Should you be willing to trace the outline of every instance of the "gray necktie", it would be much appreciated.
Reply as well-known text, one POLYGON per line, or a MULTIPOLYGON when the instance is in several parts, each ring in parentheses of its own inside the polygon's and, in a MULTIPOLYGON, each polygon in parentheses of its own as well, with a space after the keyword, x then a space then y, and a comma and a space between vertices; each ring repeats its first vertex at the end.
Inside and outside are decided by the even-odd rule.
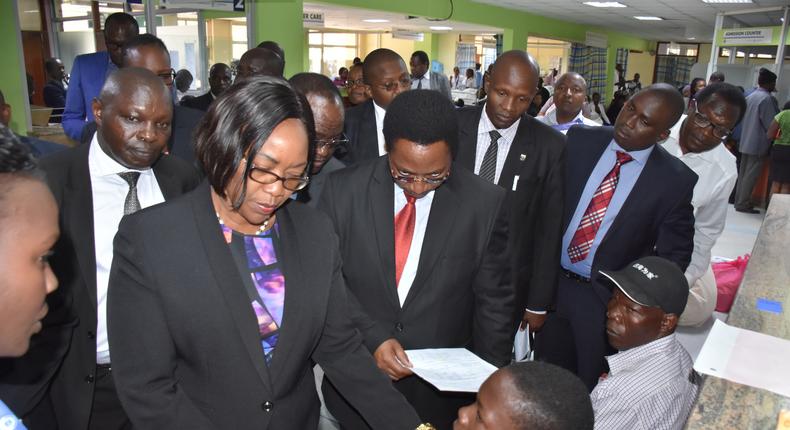
POLYGON ((422 89, 422 77, 418 79, 418 84, 416 89, 422 89))
POLYGON ((497 142, 501 135, 496 129, 489 132, 491 140, 490 144, 485 153, 479 172, 480 177, 493 183, 495 182, 496 164, 497 160, 498 146, 497 142))
POLYGON ((129 184, 129 190, 125 199, 124 206, 124 215, 129 215, 141 209, 141 207, 137 193, 137 182, 141 172, 133 171, 128 171, 117 174, 129 184))

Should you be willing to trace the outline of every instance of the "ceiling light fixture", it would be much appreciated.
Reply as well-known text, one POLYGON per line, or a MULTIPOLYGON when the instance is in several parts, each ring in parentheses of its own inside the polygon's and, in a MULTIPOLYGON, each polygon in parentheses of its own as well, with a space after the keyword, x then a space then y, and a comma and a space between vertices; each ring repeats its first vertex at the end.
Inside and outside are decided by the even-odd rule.
POLYGON ((375 19, 364 19, 363 22, 372 23, 386 23, 391 22, 387 19, 377 19, 373 18, 375 19))
POLYGON ((703 3, 714 4, 750 4, 754 2, 751 0, 702 0, 703 3))
POLYGON ((607 1, 603 2, 599 1, 591 1, 589 2, 584 2, 583 4, 594 7, 603 8, 624 8, 628 6, 618 2, 607 1))
POLYGON ((645 21, 659 21, 663 20, 663 18, 654 16, 634 16, 635 19, 645 21))
POLYGON ((448 31, 453 29, 452 27, 444 26, 431 26, 429 27, 431 30, 438 31, 448 31))

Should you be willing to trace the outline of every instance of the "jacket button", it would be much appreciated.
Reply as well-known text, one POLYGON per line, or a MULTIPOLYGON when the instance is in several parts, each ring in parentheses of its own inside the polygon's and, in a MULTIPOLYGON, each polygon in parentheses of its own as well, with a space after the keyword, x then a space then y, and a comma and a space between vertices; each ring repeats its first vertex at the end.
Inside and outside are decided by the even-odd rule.
POLYGON ((398 332, 402 332, 403 330, 403 324, 400 322, 399 322, 395 324, 395 328, 398 332))
POLYGON ((95 339, 95 335, 96 336, 94 331, 88 331, 88 338, 92 340, 95 339))
POLYGON ((94 376, 93 374, 89 374, 84 378, 85 382, 89 383, 89 384, 94 382, 94 376))
POLYGON ((261 405, 262 409, 266 412, 270 412, 273 408, 273 403, 269 401, 266 401, 261 405))

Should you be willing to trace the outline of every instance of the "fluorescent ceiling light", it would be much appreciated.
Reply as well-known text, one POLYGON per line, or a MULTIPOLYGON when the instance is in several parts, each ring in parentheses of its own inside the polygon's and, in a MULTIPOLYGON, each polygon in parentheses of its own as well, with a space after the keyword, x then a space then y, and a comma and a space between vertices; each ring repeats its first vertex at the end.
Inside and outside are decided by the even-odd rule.
POLYGON ((384 23, 391 22, 387 19, 364 19, 363 22, 372 23, 384 23))
POLYGON ((623 8, 628 7, 622 3, 609 1, 605 2, 595 1, 591 1, 589 2, 584 2, 583 4, 594 7, 603 8, 623 8))
POLYGON ((453 29, 452 27, 444 26, 431 26, 429 27, 431 30, 438 31, 448 31, 453 29))
POLYGON ((733 3, 740 4, 750 4, 754 2, 751 0, 702 0, 703 3, 716 4, 729 4, 733 3))
POLYGON ((658 21, 663 20, 663 18, 654 16, 634 16, 634 18, 638 20, 649 21, 658 21))

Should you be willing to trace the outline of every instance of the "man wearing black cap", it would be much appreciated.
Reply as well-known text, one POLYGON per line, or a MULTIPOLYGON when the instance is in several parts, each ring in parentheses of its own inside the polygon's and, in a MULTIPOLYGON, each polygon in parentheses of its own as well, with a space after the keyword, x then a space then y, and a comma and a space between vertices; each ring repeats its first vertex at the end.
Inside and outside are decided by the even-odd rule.
POLYGON ((674 333, 678 320, 686 305, 688 294, 688 285, 683 272, 673 263, 660 257, 650 256, 639 259, 620 271, 600 271, 603 281, 611 284, 614 292, 608 304, 606 330, 609 343, 620 352, 607 357, 610 370, 607 376, 603 376, 591 394, 596 429, 677 429, 683 426, 694 403, 699 387, 691 358, 675 337, 674 333))

